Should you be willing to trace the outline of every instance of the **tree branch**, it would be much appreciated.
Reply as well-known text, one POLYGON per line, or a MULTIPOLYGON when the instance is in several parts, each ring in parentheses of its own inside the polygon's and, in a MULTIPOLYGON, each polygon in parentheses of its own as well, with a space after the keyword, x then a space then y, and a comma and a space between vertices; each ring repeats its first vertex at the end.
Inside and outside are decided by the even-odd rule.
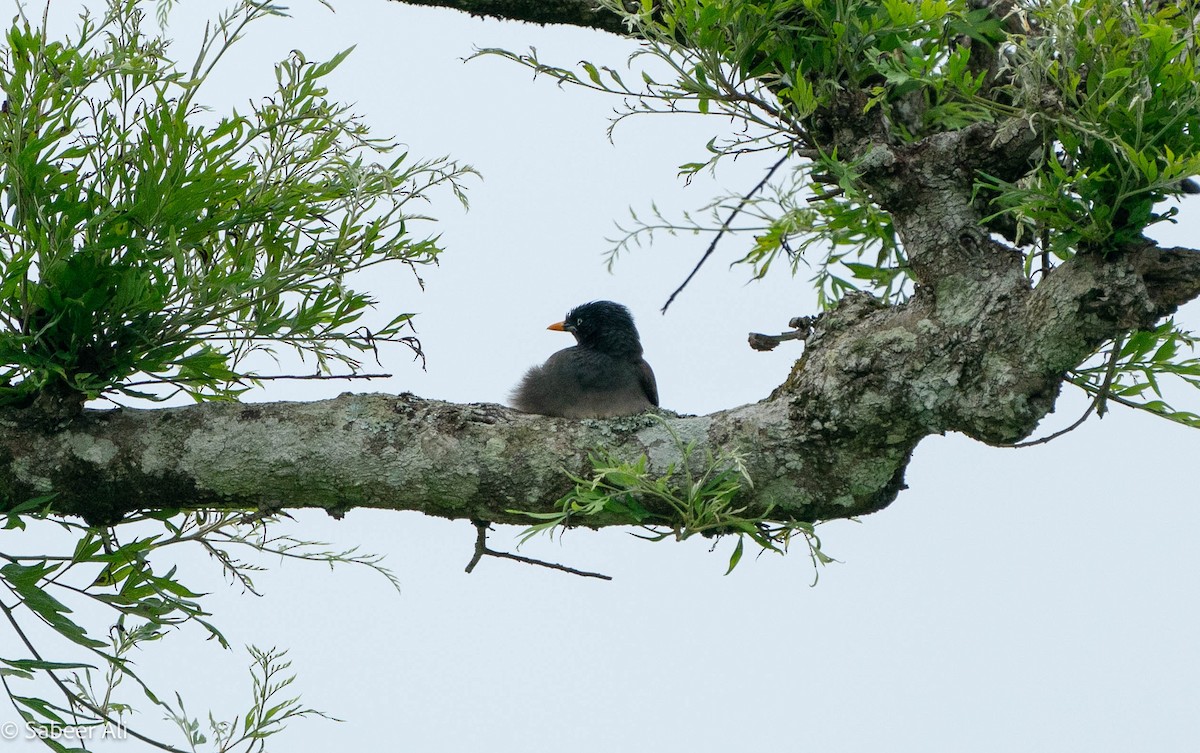
MULTIPOLYGON (((749 465, 757 486, 745 496, 746 505, 763 513, 775 503, 775 516, 811 520, 837 513, 860 514, 882 507, 895 495, 883 487, 852 489, 845 479, 824 479, 813 473, 789 479, 789 467, 805 464, 806 444, 790 436, 787 404, 778 400, 706 416, 668 418, 665 423, 649 416, 579 421, 528 415, 490 404, 455 405, 411 396, 349 395, 312 403, 229 404, 213 403, 173 409, 86 411, 66 428, 44 428, 9 412, 1 422, 7 430, 0 439, 0 511, 39 495, 55 492, 54 511, 96 523, 113 522, 138 509, 238 509, 320 507, 335 513, 355 507, 418 511, 431 516, 527 525, 529 518, 511 511, 550 512, 573 486, 565 471, 586 478, 591 472, 588 454, 601 446, 629 462, 647 454, 652 471, 663 474, 682 457, 672 430, 685 442, 696 441, 698 451, 753 450, 749 465)), ((908 452, 888 452, 886 480, 901 471, 908 452)), ((588 525, 628 524, 628 519, 589 518, 588 525)))
POLYGON ((409 5, 428 7, 443 7, 465 12, 475 17, 484 17, 533 23, 542 25, 555 24, 578 26, 625 36, 626 31, 619 17, 604 9, 597 7, 597 3, 592 0, 394 0, 409 5))
POLYGON ((1147 291, 1164 315, 1175 308, 1200 296, 1200 250, 1179 247, 1161 248, 1155 245, 1149 245, 1134 254, 1134 267, 1146 285, 1147 291))

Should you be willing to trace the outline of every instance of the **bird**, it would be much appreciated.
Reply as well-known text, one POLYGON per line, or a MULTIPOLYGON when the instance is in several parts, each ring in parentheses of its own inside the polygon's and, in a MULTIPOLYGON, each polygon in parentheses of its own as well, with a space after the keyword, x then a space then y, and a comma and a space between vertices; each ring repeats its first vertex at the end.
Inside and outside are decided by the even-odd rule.
POLYGON ((568 312, 564 320, 549 326, 549 330, 569 332, 576 338, 577 345, 555 352, 543 365, 530 368, 510 396, 511 405, 522 412, 569 418, 604 418, 637 414, 659 405, 659 399, 654 373, 643 357, 643 349, 631 314, 625 306, 611 301, 593 301, 576 307, 568 312))

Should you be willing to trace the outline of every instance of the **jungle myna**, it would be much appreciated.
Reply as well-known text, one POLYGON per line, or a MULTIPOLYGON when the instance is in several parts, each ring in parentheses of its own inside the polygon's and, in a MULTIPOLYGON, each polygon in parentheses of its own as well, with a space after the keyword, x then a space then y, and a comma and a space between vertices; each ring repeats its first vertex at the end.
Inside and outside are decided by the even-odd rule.
POLYGON ((511 396, 513 406, 523 412, 571 418, 601 418, 636 414, 659 404, 655 377, 650 366, 642 357, 643 352, 632 317, 626 307, 610 301, 595 301, 578 306, 569 312, 564 321, 550 325, 548 329, 568 332, 574 335, 578 344, 554 353, 543 365, 530 368, 511 396))

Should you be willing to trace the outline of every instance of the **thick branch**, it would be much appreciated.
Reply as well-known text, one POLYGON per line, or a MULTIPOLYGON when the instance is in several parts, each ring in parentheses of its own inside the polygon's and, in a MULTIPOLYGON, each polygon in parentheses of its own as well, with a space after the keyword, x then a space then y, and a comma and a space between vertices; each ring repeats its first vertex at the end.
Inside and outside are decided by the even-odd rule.
POLYGON ((1147 247, 1102 255, 1093 253, 1077 255, 1058 268, 1033 292, 1024 316, 1030 336, 1024 341, 1025 352, 1021 360, 1049 373, 1072 368, 1103 342, 1122 332, 1153 327, 1158 320, 1174 312, 1179 305, 1200 296, 1200 251, 1182 248, 1147 247))
POLYGON ((476 16, 543 24, 558 24, 578 26, 623 35, 625 30, 619 17, 608 11, 597 7, 597 3, 592 0, 395 0, 409 5, 452 8, 476 16))
POLYGON ((1133 253, 1134 269, 1143 280, 1148 293, 1157 305, 1160 316, 1173 312, 1175 308, 1200 296, 1200 250, 1176 247, 1166 248, 1151 246, 1133 253))
POLYGON ((336 513, 354 506, 416 511, 432 516, 510 523, 531 522, 509 510, 547 511, 573 486, 564 471, 589 476, 588 452, 600 447, 631 461, 645 454, 657 474, 681 459, 678 439, 697 444, 692 463, 702 465, 705 451, 736 448, 746 453, 756 486, 745 495, 745 503, 761 511, 774 504, 777 517, 806 519, 867 513, 888 503, 902 470, 908 447, 875 459, 849 449, 839 465, 870 467, 881 477, 863 485, 848 477, 829 478, 813 460, 837 455, 819 434, 798 437, 792 430, 785 401, 766 402, 708 416, 660 420, 652 416, 576 421, 527 415, 490 404, 454 405, 410 396, 350 395, 315 403, 209 404, 177 409, 88 411, 61 430, 21 429, 10 419, 0 445, 0 510, 41 494, 56 492, 55 510, 109 523, 136 509, 321 507, 336 513))
POLYGON ((977 123, 963 129, 938 133, 912 144, 892 145, 877 141, 869 146, 859 162, 863 183, 881 207, 892 215, 918 283, 935 288, 950 278, 966 276, 981 280, 997 275, 1020 274, 1022 260, 1018 253, 1010 252, 988 238, 976 192, 976 181, 981 172, 1004 179, 1015 179, 1029 171, 1031 155, 1041 146, 1041 135, 1019 119, 999 124, 977 123))

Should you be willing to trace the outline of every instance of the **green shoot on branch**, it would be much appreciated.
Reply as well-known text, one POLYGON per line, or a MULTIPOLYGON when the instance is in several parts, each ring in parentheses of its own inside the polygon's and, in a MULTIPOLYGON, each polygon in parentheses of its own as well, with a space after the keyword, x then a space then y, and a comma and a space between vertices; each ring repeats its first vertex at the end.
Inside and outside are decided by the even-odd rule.
POLYGON ((784 555, 796 535, 803 538, 814 566, 814 579, 819 572, 816 568, 835 561, 823 552, 813 522, 771 519, 770 510, 759 516, 746 515, 746 508, 738 503, 739 492, 754 486, 741 455, 732 451, 696 458, 695 443, 686 443, 663 421, 681 454, 679 465, 671 464, 662 475, 651 474, 645 454, 631 463, 620 460, 601 448, 589 455, 593 471, 589 478, 568 474, 576 487, 558 502, 559 511, 544 513, 509 511, 538 520, 521 534, 522 543, 539 534, 553 535, 554 531, 588 523, 589 518, 619 519, 647 530, 645 538, 654 542, 670 538, 681 541, 696 535, 718 539, 727 536, 737 537, 725 574, 731 573, 741 559, 746 538, 764 550, 784 555))

